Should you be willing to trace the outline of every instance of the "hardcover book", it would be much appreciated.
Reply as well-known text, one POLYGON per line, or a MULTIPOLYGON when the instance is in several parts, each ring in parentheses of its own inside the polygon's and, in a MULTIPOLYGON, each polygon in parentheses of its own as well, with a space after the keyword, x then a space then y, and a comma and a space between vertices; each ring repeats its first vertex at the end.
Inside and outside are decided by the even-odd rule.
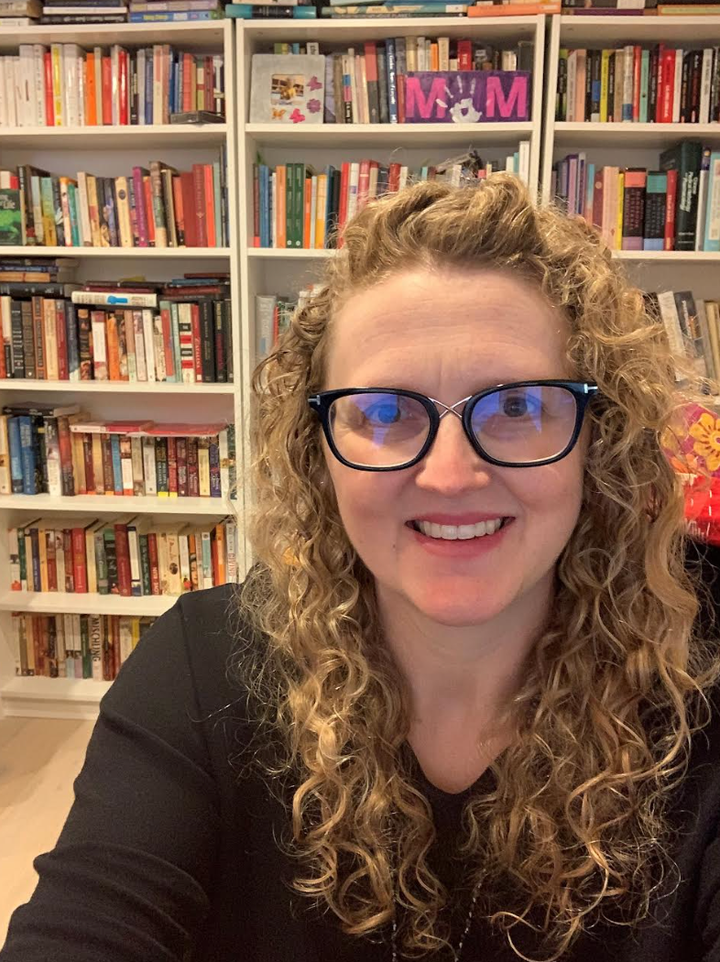
POLYGON ((252 72, 250 114, 250 123, 321 124, 324 120, 325 76, 325 56, 309 54, 255 54, 252 59, 252 72))
POLYGON ((21 223, 22 215, 19 189, 9 188, 1 188, 0 193, 0 246, 18 246, 22 244, 22 228, 21 223))

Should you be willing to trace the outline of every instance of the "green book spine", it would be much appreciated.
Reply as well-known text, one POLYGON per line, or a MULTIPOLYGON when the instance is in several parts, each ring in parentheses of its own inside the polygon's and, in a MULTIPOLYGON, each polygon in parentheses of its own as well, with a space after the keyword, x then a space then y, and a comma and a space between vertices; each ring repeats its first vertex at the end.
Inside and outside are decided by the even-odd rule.
POLYGON ((89 615, 80 615, 80 622, 81 651, 82 667, 82 678, 87 679, 92 678, 92 657, 90 648, 89 631, 89 615))
POLYGON ((75 184, 68 184, 68 205, 70 218, 72 246, 77 247, 82 246, 80 237, 77 196, 77 188, 75 184))
POLYGON ((303 232, 304 195, 305 175, 305 165, 302 163, 295 163, 294 190, 294 205, 293 209, 294 229, 294 247, 299 248, 303 247, 303 232))

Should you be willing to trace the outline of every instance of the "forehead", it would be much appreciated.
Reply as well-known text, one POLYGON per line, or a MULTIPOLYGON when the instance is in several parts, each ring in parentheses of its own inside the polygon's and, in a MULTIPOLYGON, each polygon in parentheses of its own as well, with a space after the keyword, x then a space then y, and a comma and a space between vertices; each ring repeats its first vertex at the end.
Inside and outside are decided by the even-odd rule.
POLYGON ((570 376, 572 372, 566 357, 569 326, 563 314, 545 299, 536 284, 504 271, 483 269, 444 268, 440 270, 419 270, 400 273, 348 299, 332 322, 325 387, 329 389, 346 386, 406 386, 421 389, 451 381, 467 383, 471 387, 511 380, 570 376))

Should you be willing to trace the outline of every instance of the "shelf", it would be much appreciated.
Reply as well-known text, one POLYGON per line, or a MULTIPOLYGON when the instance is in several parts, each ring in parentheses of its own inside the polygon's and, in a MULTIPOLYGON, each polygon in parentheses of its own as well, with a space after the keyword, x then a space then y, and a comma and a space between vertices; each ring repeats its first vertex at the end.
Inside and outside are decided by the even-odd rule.
POLYGON ((123 496, 83 495, 59 497, 44 493, 36 495, 0 495, 0 510, 18 510, 42 513, 50 511, 72 513, 88 512, 93 513, 142 513, 162 515, 173 514, 183 515, 222 516, 235 513, 238 502, 225 498, 190 497, 176 498, 162 498, 146 496, 123 496))
POLYGON ((450 145, 467 145, 481 141, 499 145, 517 144, 520 139, 531 138, 534 126, 532 122, 515 123, 481 123, 463 124, 443 123, 393 124, 320 124, 297 126, 251 123, 244 126, 244 134, 263 144, 289 146, 302 145, 333 147, 353 145, 365 148, 370 145, 387 146, 424 147, 450 145))
POLYGON ((99 702, 111 686, 112 682, 89 679, 34 677, 15 677, 10 678, 0 690, 0 705, 8 716, 67 718, 79 718, 92 719, 97 715, 99 702))
POLYGON ((559 25, 564 46, 581 46, 586 43, 599 44, 607 42, 618 44, 625 38, 627 43, 641 43, 656 40, 668 40, 679 45, 690 42, 694 45, 710 45, 720 43, 720 16, 616 16, 570 16, 559 16, 559 25))
POLYGON ((8 590, 0 593, 0 611, 18 611, 44 613, 98 613, 108 615, 158 616, 173 606, 179 597, 172 595, 131 597, 116 595, 100 595, 96 593, 38 592, 28 592, 8 590))
POLYGON ((484 18, 450 17, 389 18, 344 20, 327 18, 313 20, 237 21, 238 37, 241 43, 243 33, 246 39, 257 42, 284 41, 291 37, 295 40, 319 40, 324 43, 333 42, 343 42, 346 37, 360 34, 364 40, 373 40, 401 35, 405 37, 442 35, 454 38, 479 33, 485 36, 491 35, 498 42, 504 39, 534 39, 539 18, 544 20, 544 15, 533 16, 484 18))
POLYGON ((696 263, 717 263, 720 267, 720 253, 715 252, 673 251, 616 251, 612 251, 613 257, 623 260, 632 261, 655 261, 665 263, 678 263, 686 265, 696 263))
POLYGON ((122 259, 132 258, 173 259, 203 259, 230 258, 230 248, 138 248, 110 247, 106 248, 86 247, 34 246, 0 246, 0 255, 7 257, 108 257, 122 259))
POLYGON ((201 383, 191 384, 171 382, 129 382, 107 381, 40 381, 32 379, 12 378, 0 379, 0 391, 62 392, 69 393, 102 393, 126 395, 145 394, 163 395, 167 394, 198 395, 234 395, 236 388, 234 383, 201 383))
POLYGON ((699 139, 705 144, 720 145, 720 123, 704 124, 672 124, 638 123, 556 122, 554 126, 554 144, 558 147, 581 143, 589 148, 612 146, 613 149, 622 147, 667 148, 681 139, 699 139))
POLYGON ((269 259, 310 260, 326 258, 331 256, 337 252, 333 249, 309 249, 255 248, 249 248, 247 252, 248 257, 256 259, 269 259))
POLYGON ((231 30, 229 21, 133 24, 129 23, 101 24, 37 25, 21 27, 0 28, 0 50, 17 50, 19 44, 30 43, 45 44, 75 42, 85 46, 121 44, 134 47, 165 43, 181 45, 184 50, 205 50, 218 49, 224 44, 226 23, 231 30))
POLYGON ((227 124, 183 125, 139 125, 68 127, 7 127, 2 129, 2 147, 11 148, 45 147, 53 149, 80 149, 129 148, 161 146, 185 146, 191 149, 223 144, 227 136, 227 124))

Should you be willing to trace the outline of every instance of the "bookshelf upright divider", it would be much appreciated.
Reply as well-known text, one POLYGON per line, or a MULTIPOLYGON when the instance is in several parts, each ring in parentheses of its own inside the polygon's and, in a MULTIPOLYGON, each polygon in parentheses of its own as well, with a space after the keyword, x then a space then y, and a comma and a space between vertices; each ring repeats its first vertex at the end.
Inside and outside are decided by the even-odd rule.
MULTIPOLYGON (((169 124, 91 127, 13 127, 0 130, 0 169, 28 164, 73 177, 77 170, 94 170, 103 176, 122 176, 134 164, 147 165, 151 157, 183 167, 216 159, 221 145, 226 147, 229 247, 0 247, 0 257, 69 257, 77 259, 76 280, 109 280, 138 275, 163 282, 185 271, 230 272, 234 382, 64 381, 0 379, 0 403, 48 402, 55 404, 79 403, 91 417, 116 420, 149 418, 157 422, 226 423, 235 426, 238 483, 243 469, 242 432, 241 354, 243 343, 239 287, 240 249, 238 236, 237 151, 235 96, 235 38, 232 20, 181 23, 41 26, 0 28, 0 54, 16 53, 20 44, 76 43, 84 50, 118 44, 131 49, 167 43, 183 51, 223 53, 226 122, 195 127, 169 124)), ((164 523, 212 524, 228 515, 242 519, 243 487, 239 482, 236 502, 224 490, 221 497, 164 498, 140 497, 13 495, 0 497, 0 647, 0 715, 95 718, 99 701, 111 683, 85 678, 16 677, 11 612, 159 616, 176 602, 177 595, 128 596, 57 592, 23 592, 10 590, 8 529, 41 516, 58 522, 70 515, 96 516, 109 521, 121 514, 149 515, 164 523)), ((247 568, 243 536, 238 536, 238 576, 242 579, 247 568)))

